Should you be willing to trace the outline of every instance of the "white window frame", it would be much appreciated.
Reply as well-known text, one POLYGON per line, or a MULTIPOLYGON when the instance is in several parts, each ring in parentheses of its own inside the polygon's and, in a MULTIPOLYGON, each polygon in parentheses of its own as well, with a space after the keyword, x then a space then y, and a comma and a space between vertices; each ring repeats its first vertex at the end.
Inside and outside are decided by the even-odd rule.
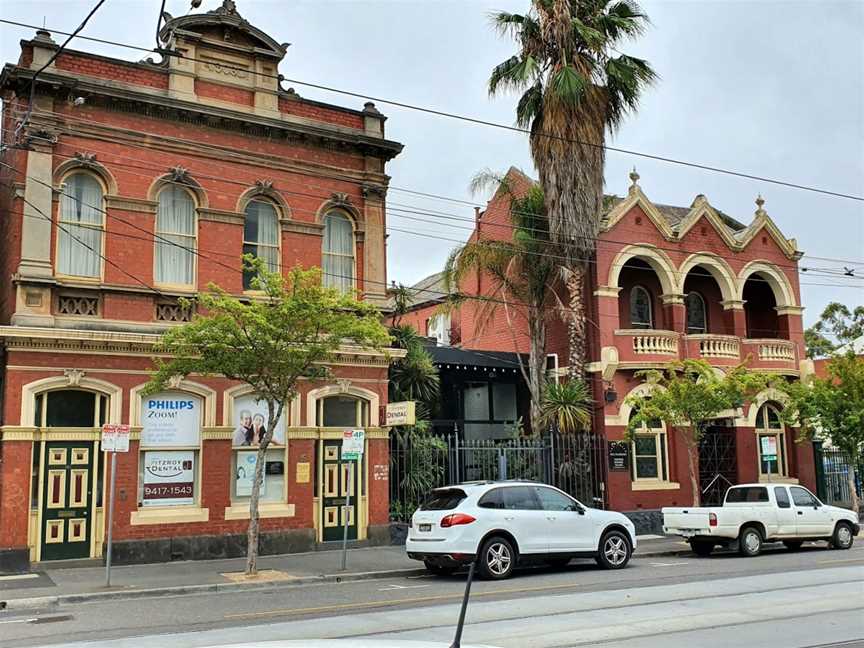
POLYGON ((630 323, 630 327, 634 329, 655 329, 653 306, 653 297, 651 292, 644 286, 640 284, 636 284, 630 289, 628 307, 630 323), (643 292, 647 298, 648 310, 648 322, 637 322, 633 321, 634 308, 633 310, 634 296, 638 290, 643 292))
MULTIPOLYGON (((325 266, 324 257, 350 258, 351 262, 351 273, 350 282, 351 288, 355 288, 357 280, 356 255, 356 230, 354 220, 350 215, 339 209, 331 209, 326 212, 322 221, 325 226, 324 232, 322 238, 322 274, 325 266), (351 254, 337 253, 328 251, 324 244, 327 242, 326 233, 326 220, 334 215, 347 220, 352 229, 351 250, 351 254)), ((334 277, 324 274, 322 277, 322 284, 327 287, 339 288, 338 281, 344 279, 344 277, 334 277)))
MULTIPOLYGON (((669 483, 670 464, 668 446, 668 436, 665 425, 661 420, 661 426, 650 428, 643 422, 631 441, 630 446, 632 460, 631 471, 631 481, 638 484, 669 483), (636 437, 647 438, 654 438, 656 451, 654 455, 656 466, 656 477, 639 477, 638 471, 636 437)), ((638 455, 640 457, 645 458, 652 455, 638 455)))
POLYGON ((769 403, 764 403, 760 407, 756 417, 756 426, 755 430, 757 449, 757 460, 758 474, 765 479, 780 478, 785 479, 789 477, 788 466, 788 454, 786 444, 786 429, 780 417, 779 408, 769 403), (763 469, 762 449, 761 438, 775 436, 779 456, 776 461, 778 472, 765 473, 763 469), (768 410, 773 410, 777 415, 781 428, 770 428, 768 421, 768 410))
POLYGON ((196 194, 185 187, 176 187, 181 191, 185 192, 193 204, 194 218, 192 234, 161 230, 160 227, 158 203, 163 192, 174 187, 174 183, 167 183, 157 192, 157 211, 154 226, 155 235, 153 272, 154 284, 163 287, 184 290, 194 290, 197 285, 198 269, 198 263, 197 247, 199 226, 198 209, 199 205, 196 194), (188 247, 192 258, 192 279, 190 284, 182 284, 160 281, 157 274, 160 245, 172 245, 166 241, 173 240, 169 237, 181 237, 189 242, 183 247, 188 247))
POLYGON ((341 393, 323 395, 316 400, 316 412, 315 425, 318 427, 324 427, 323 418, 323 411, 324 401, 330 398, 350 398, 355 400, 355 422, 353 425, 359 428, 369 427, 371 418, 370 414, 371 404, 369 400, 355 394, 347 393, 342 394, 341 393))
MULTIPOLYGON (((246 246, 255 246, 255 257, 260 259, 259 248, 263 247, 275 250, 276 256, 276 268, 268 268, 275 272, 280 272, 282 267, 281 250, 281 222, 282 218, 279 205, 265 196, 261 195, 257 195, 250 198, 246 203, 244 207, 244 224, 242 246, 244 255, 246 246), (250 205, 255 202, 265 204, 272 207, 276 221, 276 245, 263 243, 256 241, 247 241, 245 235, 245 220, 247 216, 247 211, 250 205)), ((243 286, 244 292, 259 292, 252 288, 243 286)), ((245 272, 241 280, 245 282, 245 272)), ((241 263, 241 273, 243 270, 242 261, 241 263)))
POLYGON ((77 281, 97 283, 101 283, 104 277, 106 234, 106 206, 105 197, 108 189, 100 176, 83 168, 77 167, 71 169, 64 175, 60 184, 61 194, 57 209, 57 217, 55 231, 55 276, 73 278, 77 281), (98 276, 69 274, 60 271, 61 243, 64 236, 68 236, 73 241, 69 226, 71 225, 99 231, 100 244, 92 253, 98 257, 99 265, 98 276), (88 223, 84 224, 72 221, 64 220, 63 209, 64 200, 75 200, 66 192, 69 179, 77 175, 87 176, 97 183, 101 192, 100 205, 89 205, 98 210, 101 217, 100 223, 96 225, 88 223))

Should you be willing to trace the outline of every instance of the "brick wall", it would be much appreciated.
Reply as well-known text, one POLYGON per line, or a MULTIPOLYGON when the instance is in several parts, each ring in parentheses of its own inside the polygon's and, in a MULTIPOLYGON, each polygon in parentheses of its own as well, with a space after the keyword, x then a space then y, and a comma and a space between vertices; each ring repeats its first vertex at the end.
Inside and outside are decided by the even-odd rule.
POLYGON ((109 79, 134 85, 139 85, 168 90, 168 71, 154 69, 150 66, 117 60, 79 52, 71 52, 66 50, 55 60, 55 66, 59 69, 85 75, 109 79))
POLYGON ((208 82, 200 79, 195 79, 194 85, 196 94, 201 97, 207 97, 244 106, 254 106, 254 92, 241 88, 208 82))

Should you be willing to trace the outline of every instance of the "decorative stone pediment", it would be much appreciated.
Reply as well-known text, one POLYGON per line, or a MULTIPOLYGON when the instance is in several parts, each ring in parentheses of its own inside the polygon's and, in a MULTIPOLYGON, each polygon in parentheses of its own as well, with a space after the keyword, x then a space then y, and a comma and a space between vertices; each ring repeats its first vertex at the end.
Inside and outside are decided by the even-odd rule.
POLYGON ((77 161, 79 165, 88 168, 94 168, 99 164, 95 153, 85 152, 76 152, 73 157, 77 161))
POLYGON ((340 378, 336 380, 337 384, 341 393, 348 393, 351 387, 351 380, 346 378, 340 378))
POLYGON ((347 193, 339 192, 334 192, 331 196, 331 205, 334 206, 346 207, 353 206, 351 202, 350 197, 347 193))
POLYGON ((255 186, 261 191, 266 193, 272 191, 274 184, 273 180, 267 179, 260 179, 255 181, 255 186))
POLYGON ((63 373, 67 381, 68 386, 72 387, 76 387, 80 385, 82 379, 85 375, 85 371, 78 369, 65 369, 63 373))
POLYGON ((179 165, 169 169, 169 176, 171 181, 174 182, 186 184, 191 184, 193 183, 188 169, 179 165))

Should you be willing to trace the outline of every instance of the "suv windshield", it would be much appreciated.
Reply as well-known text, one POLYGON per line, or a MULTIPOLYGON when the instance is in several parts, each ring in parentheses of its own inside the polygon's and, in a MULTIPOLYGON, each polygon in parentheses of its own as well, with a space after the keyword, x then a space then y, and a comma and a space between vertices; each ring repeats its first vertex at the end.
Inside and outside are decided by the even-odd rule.
POLYGON ((432 491, 426 501, 420 507, 421 510, 449 510, 454 508, 467 497, 464 491, 457 489, 444 489, 432 491))

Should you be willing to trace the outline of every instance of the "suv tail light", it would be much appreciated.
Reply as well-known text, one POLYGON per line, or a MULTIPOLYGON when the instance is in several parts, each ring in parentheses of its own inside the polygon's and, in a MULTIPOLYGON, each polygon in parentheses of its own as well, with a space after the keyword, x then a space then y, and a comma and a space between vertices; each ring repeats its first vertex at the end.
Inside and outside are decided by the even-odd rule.
POLYGON ((474 522, 476 518, 470 515, 461 513, 456 513, 445 516, 441 521, 439 525, 443 528, 446 528, 459 525, 466 525, 474 522))
POLYGON ((716 527, 718 523, 717 519, 717 515, 715 513, 711 512, 710 514, 709 512, 709 526, 712 527, 716 527))

